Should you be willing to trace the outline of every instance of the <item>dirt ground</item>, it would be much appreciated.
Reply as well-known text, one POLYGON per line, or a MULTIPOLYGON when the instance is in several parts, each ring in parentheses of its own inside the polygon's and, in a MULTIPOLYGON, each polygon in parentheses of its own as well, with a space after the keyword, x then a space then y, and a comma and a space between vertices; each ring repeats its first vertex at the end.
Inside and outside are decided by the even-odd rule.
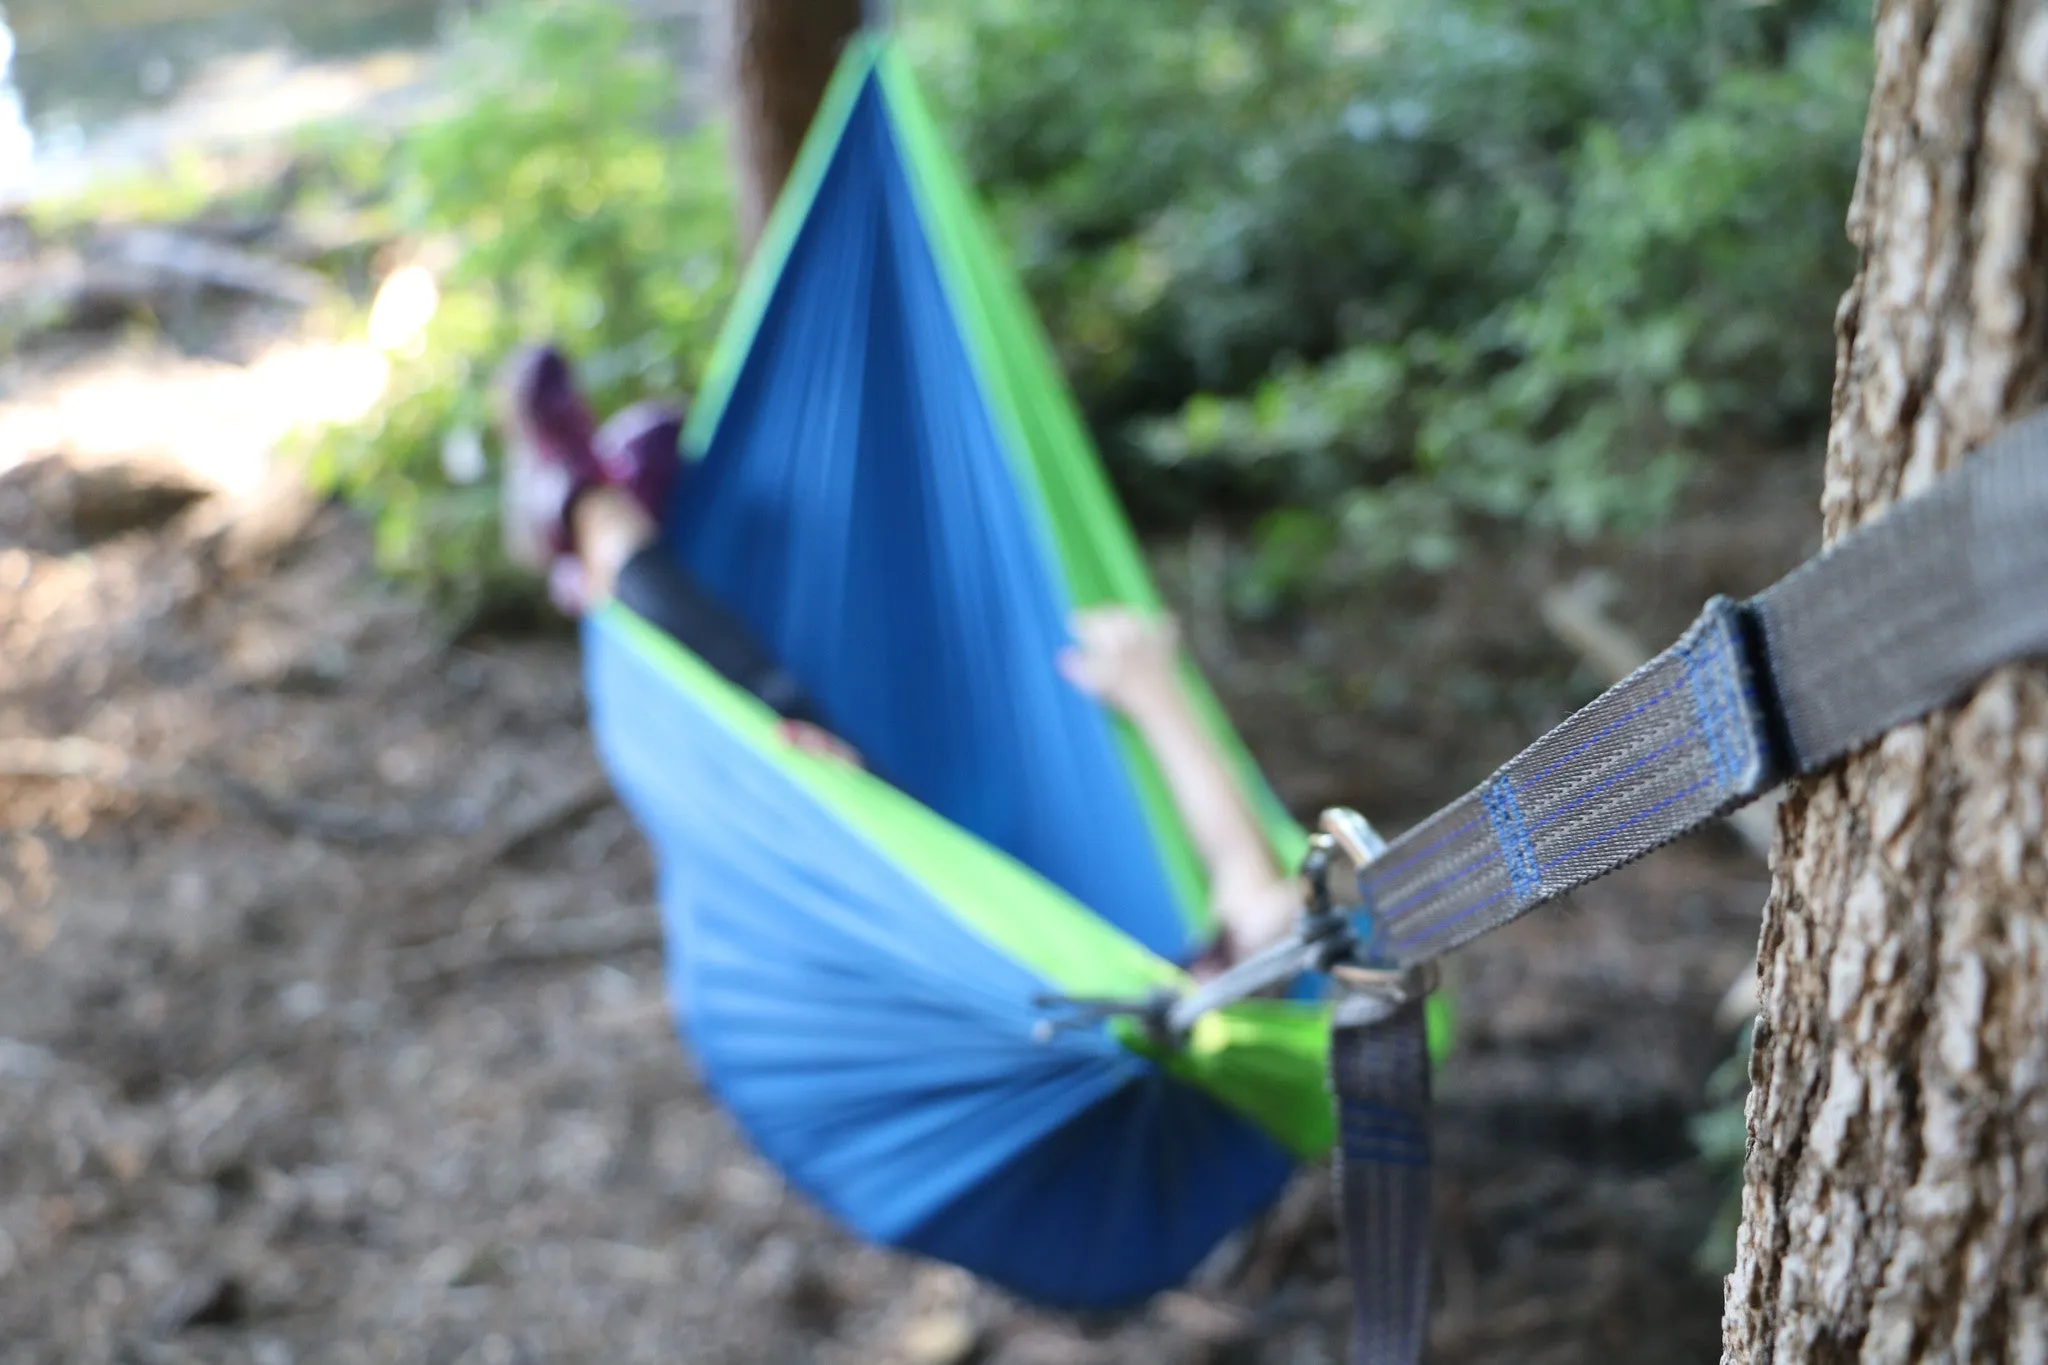
MULTIPOLYGON (((559 637, 451 640, 415 605, 370 577, 363 528, 277 484, 260 497, 195 496, 179 477, 51 458, 0 471, 0 1362, 860 1362, 1107 1365, 1111 1362, 1338 1363, 1346 1308, 1324 1173, 1307 1170, 1282 1205, 1188 1288, 1126 1318, 1084 1322, 1031 1309, 951 1271, 856 1245, 783 1189, 706 1100, 668 1023, 647 852, 605 787, 585 730, 573 641, 559 637)), ((1441 1076, 1438 1361, 1451 1365, 1710 1361, 1718 1356, 1719 1285, 1691 1264, 1721 1194, 1695 1159, 1684 1128, 1730 1041, 1710 1016, 1751 951, 1767 874, 1734 838, 1711 831, 1483 942, 1454 964, 1459 1050, 1441 1076)), ((1482 556, 1452 577, 1251 634, 1209 620, 1180 555, 1161 558, 1220 687, 1285 796, 1305 814, 1340 799, 1397 828, 1481 777, 1597 685, 1536 619, 1536 592, 1587 561, 1619 568, 1618 616, 1654 644, 1677 632, 1708 592, 1757 589, 1809 547, 1814 493, 1805 471, 1782 462, 1722 473, 1680 529, 1648 546, 1482 556)))

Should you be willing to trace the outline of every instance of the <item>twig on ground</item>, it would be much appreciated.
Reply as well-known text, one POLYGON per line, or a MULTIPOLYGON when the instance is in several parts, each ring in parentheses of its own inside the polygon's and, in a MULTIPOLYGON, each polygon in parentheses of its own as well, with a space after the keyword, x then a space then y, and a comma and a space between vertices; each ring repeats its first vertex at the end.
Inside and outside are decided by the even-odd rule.
POLYGON ((576 959, 607 959, 661 948, 665 941, 659 924, 641 915, 611 915, 538 923, 513 936, 505 923, 455 933, 413 946, 394 975, 405 986, 440 985, 463 975, 515 966, 531 966, 576 959))
POLYGON ((159 227, 128 227, 107 234, 95 255, 114 266, 139 273, 138 283, 149 289, 160 289, 172 281, 242 293, 300 307, 310 307, 332 292, 332 286, 318 273, 189 232, 159 227))
MULTIPOLYGON (((612 800, 611 788, 602 773, 594 773, 541 799, 526 811, 490 827, 449 866, 416 884, 413 894, 426 901, 470 885, 497 864, 520 855, 550 835, 589 816, 612 800)), ((399 941, 401 947, 415 946, 446 934, 446 930, 433 928, 399 941)))
POLYGON ((0 776, 23 779, 84 781, 138 799, 230 811, 266 824, 287 835, 307 835, 334 843, 375 844, 452 832, 447 820, 414 812, 388 814, 286 793, 276 793, 231 775, 187 767, 174 771, 146 766, 114 747, 75 735, 55 739, 19 738, 0 740, 0 776))
POLYGON ((519 818, 502 826, 472 856, 486 866, 518 856, 546 837, 595 813, 613 800, 611 785, 601 772, 586 777, 574 785, 555 793, 519 818))
POLYGON ((1440 1353, 1447 1358, 1473 1353, 1504 1344, 1524 1343, 1538 1336, 1554 1334, 1572 1324, 1596 1319, 1614 1293, 1610 1286, 1594 1285, 1572 1295, 1546 1296, 1496 1308, 1486 1314, 1460 1322, 1437 1324, 1431 1334, 1432 1355, 1440 1353))

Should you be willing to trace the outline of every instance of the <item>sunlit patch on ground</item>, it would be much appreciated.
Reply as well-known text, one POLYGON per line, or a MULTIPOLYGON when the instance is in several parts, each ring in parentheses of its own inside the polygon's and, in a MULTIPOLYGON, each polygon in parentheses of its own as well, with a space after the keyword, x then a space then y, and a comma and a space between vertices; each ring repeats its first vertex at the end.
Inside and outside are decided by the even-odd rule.
POLYGON ((228 495, 246 495, 260 487, 273 468, 278 448, 295 432, 313 423, 353 421, 369 411, 387 383, 389 363, 381 352, 367 344, 282 338, 262 348, 247 365, 180 355, 155 342, 114 349, 29 380, 16 395, 0 403, 0 473, 47 453, 85 462, 144 457, 169 460, 228 495))

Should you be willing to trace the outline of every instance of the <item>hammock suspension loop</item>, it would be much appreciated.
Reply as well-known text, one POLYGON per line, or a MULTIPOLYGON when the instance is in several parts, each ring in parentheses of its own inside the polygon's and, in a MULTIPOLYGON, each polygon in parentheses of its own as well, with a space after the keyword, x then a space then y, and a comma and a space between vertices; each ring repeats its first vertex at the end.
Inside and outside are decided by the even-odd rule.
POLYGON ((1309 972, 1330 975, 1350 998, 1377 1003, 1370 1020, 1357 1015, 1363 1005, 1353 1004, 1350 1018, 1359 1024, 1390 1015, 1432 993, 1439 979, 1433 965, 1402 969, 1373 951, 1378 928, 1365 892, 1365 873, 1387 848, 1387 842, 1361 814, 1345 807, 1324 811, 1299 868, 1307 900, 1299 923, 1288 936, 1182 995, 1166 990, 1138 998, 1095 998, 1048 994, 1034 999, 1036 1008, 1064 1013, 1038 1019, 1033 1036, 1043 1044, 1064 1031, 1097 1027, 1119 1016, 1137 1022, 1153 1046, 1180 1050, 1200 1017, 1288 983, 1309 972), (1352 889, 1351 904, 1341 904, 1335 888, 1347 881, 1352 889))
MULTIPOLYGON (((1333 974, 1342 967, 1371 971, 1388 965, 1374 955, 1375 923, 1364 889, 1364 873, 1388 846, 1366 818, 1347 808, 1332 808, 1322 815, 1318 832, 1311 837, 1299 871, 1308 890, 1303 914, 1295 930, 1279 942, 1233 966, 1211 980, 1172 1001, 1165 1020, 1166 1036, 1180 1043, 1203 1015, 1239 1002, 1309 973, 1333 974), (1343 909, 1335 893, 1339 871, 1347 871, 1357 904, 1343 909)), ((1380 977, 1361 977, 1365 989, 1381 990, 1380 977)))

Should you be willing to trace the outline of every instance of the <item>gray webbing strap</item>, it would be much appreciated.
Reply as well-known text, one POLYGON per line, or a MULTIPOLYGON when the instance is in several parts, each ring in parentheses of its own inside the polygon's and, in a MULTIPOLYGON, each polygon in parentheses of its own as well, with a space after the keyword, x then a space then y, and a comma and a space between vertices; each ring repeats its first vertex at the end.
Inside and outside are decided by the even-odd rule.
POLYGON ((1923 714, 1958 695, 1996 665, 2048 649, 2048 411, 2004 429, 1956 471, 1781 580, 1753 600, 1794 772, 1811 772, 1901 722, 1923 714))
POLYGON ((1338 1108, 1341 1139, 1336 1159, 1338 1209, 1352 1289, 1354 1326, 1352 1365, 1412 1365, 1421 1359, 1426 1339, 1430 1277, 1431 1186, 1430 1073, 1423 999, 1359 1018, 1352 1012, 1377 1002, 1352 997, 1340 1003, 1332 1029, 1331 1078, 1338 1108))
MULTIPOLYGON (((1479 788, 1395 841, 1361 871, 1360 957, 1402 968, 1426 962, 1757 797, 1790 776, 1813 771, 1899 723, 1945 704, 1999 663, 2048 651, 2048 410, 2012 426, 1928 491, 1853 533, 1744 605, 1717 597, 1678 642, 1517 756, 1479 788)), ((1418 1365, 1426 1345, 1430 1195, 1429 1061, 1420 999, 1393 1008, 1356 996, 1341 1002, 1333 1025, 1331 1071, 1340 1122, 1339 1206, 1354 1299, 1353 1365, 1418 1365)))
POLYGON ((1947 703, 1995 664, 2048 650, 2048 411, 2016 424, 1925 493, 1852 533, 1747 604, 1715 598, 1681 640, 1539 740, 1477 789, 1398 839, 1360 876, 1366 956, 1391 966, 1427 962, 1748 802, 1794 774, 1810 772, 1898 723, 1947 703))
POLYGON ((1740 609, 1717 598, 1681 640, 1523 752, 1478 788, 1393 844, 1360 878, 1374 936, 1369 951, 1380 960, 1402 965, 1429 960, 1574 888, 1759 795, 1778 780, 1748 664, 1740 609))

